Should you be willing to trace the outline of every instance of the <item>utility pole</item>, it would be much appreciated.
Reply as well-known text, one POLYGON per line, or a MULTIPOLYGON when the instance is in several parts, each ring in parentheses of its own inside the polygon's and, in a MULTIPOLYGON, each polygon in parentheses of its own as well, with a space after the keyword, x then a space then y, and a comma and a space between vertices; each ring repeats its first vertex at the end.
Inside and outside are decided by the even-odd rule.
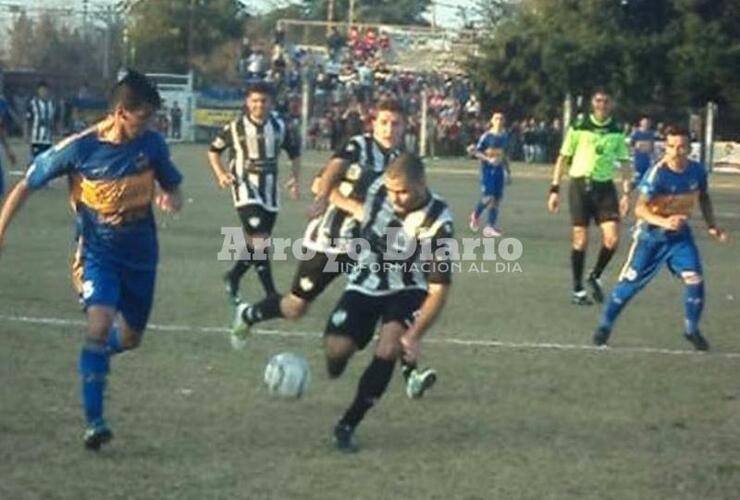
POLYGON ((327 19, 328 25, 327 30, 327 34, 333 26, 334 22, 335 14, 335 0, 327 0, 328 4, 327 9, 327 19))
POLYGON ((354 22, 355 17, 354 13, 355 9, 355 0, 351 0, 349 1, 348 22, 348 31, 352 26, 354 22))
POLYGON ((188 31, 187 48, 187 58, 188 70, 191 71, 193 66, 194 46, 194 20, 195 0, 190 0, 189 7, 188 31))

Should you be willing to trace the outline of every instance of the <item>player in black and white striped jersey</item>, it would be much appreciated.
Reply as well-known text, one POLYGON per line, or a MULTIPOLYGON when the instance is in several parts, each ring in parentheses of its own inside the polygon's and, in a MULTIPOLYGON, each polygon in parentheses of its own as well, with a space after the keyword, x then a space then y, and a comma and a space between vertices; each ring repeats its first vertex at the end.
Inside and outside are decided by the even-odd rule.
POLYGON ((36 96, 31 99, 28 103, 26 116, 27 120, 27 135, 30 145, 30 151, 32 159, 48 149, 53 145, 57 111, 54 103, 50 97, 49 92, 49 86, 44 80, 38 83, 36 96))
MULTIPOLYGON (((370 187, 364 205, 354 212, 355 218, 362 219, 360 235, 368 244, 369 250, 362 253, 350 276, 344 293, 331 314, 324 336, 330 377, 335 378, 341 375, 355 352, 364 348, 373 338, 378 322, 381 326, 373 359, 361 377, 355 398, 334 429, 335 444, 341 451, 353 451, 356 447, 354 431, 366 413, 384 393, 391 379, 396 360, 401 358, 404 370, 413 370, 419 386, 425 382, 415 369, 418 360, 420 340, 434 322, 445 305, 451 284, 453 223, 452 215, 445 201, 427 188, 425 170, 422 161, 414 154, 404 153, 389 165, 385 174, 370 187)), ((407 382, 407 390, 412 390, 414 384, 407 382)))
POLYGON ((243 227, 249 254, 257 256, 254 260, 250 259, 238 260, 230 271, 225 274, 224 279, 230 299, 235 305, 239 303, 239 282, 253 263, 266 294, 270 296, 277 294, 272 276, 269 248, 269 241, 279 209, 278 160, 281 149, 285 151, 291 160, 291 172, 286 186, 292 199, 299 199, 300 145, 291 135, 286 123, 275 113, 271 111, 272 91, 271 86, 263 81, 251 85, 247 90, 245 99, 246 113, 224 126, 212 142, 208 154, 209 162, 220 188, 231 188, 233 202, 243 227), (229 163, 226 169, 222 163, 221 156, 224 151, 229 151, 229 163))
POLYGON ((349 262, 347 243, 358 234, 359 223, 352 218, 348 209, 363 202, 367 189, 372 182, 383 173, 389 161, 398 156, 404 129, 403 116, 398 101, 388 98, 379 100, 372 134, 364 134, 353 137, 339 148, 314 182, 315 200, 309 210, 309 221, 303 241, 305 253, 313 255, 310 259, 301 261, 294 277, 291 292, 281 297, 270 297, 252 306, 242 305, 243 311, 236 314, 233 335, 245 335, 251 324, 276 318, 298 319, 306 313, 311 302, 322 293, 331 282, 343 272, 349 262))

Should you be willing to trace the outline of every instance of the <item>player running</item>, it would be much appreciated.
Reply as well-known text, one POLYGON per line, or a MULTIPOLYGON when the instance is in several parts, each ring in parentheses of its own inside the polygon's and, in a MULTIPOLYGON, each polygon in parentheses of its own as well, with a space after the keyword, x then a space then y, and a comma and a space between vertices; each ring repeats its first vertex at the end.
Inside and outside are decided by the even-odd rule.
MULTIPOLYGON (((256 323, 277 318, 296 320, 305 315, 310 305, 329 285, 332 281, 345 272, 352 263, 348 255, 348 243, 359 236, 359 223, 351 216, 351 212, 362 206, 368 188, 384 171, 389 162, 399 155, 404 128, 403 115, 398 101, 388 98, 379 100, 372 134, 363 134, 350 138, 334 155, 315 182, 315 200, 309 212, 313 216, 305 231, 302 253, 311 256, 306 260, 301 260, 293 280, 291 292, 281 297, 271 296, 254 305, 240 304, 237 308, 232 327, 231 343, 234 348, 244 348, 249 329, 256 323)), ((414 364, 403 367, 407 383, 407 396, 414 398, 420 397, 436 382, 436 372, 431 369, 418 369, 414 364)))
POLYGON ((272 104, 271 87, 266 82, 257 82, 248 87, 245 98, 246 113, 225 126, 212 142, 208 154, 209 163, 220 188, 231 188, 233 201, 244 231, 248 255, 239 257, 231 270, 223 276, 230 302, 235 305, 240 304, 239 287, 241 279, 253 264, 267 296, 277 295, 272 273, 270 255, 270 239, 279 209, 278 168, 278 159, 281 147, 291 159, 291 173, 286 185, 293 200, 299 198, 300 149, 298 142, 292 138, 287 125, 277 114, 271 111, 272 104), (225 169, 221 161, 221 156, 227 150, 230 156, 229 169, 225 169))
POLYGON ((612 103, 609 94, 603 90, 596 90, 591 101, 593 112, 579 120, 568 130, 555 165, 547 204, 549 212, 554 213, 559 210, 560 202, 559 194, 561 177, 566 167, 570 165, 569 205, 572 222, 572 243, 571 262, 573 281, 572 303, 578 305, 593 305, 583 285, 583 275, 588 238, 588 228, 592 218, 599 225, 602 235, 602 245, 595 265, 588 277, 587 281, 596 302, 603 302, 604 295, 600 277, 618 248, 620 216, 626 215, 629 208, 629 196, 632 186, 628 149, 622 128, 612 117, 612 103), (622 196, 618 196, 614 181, 616 163, 620 163, 622 176, 622 196))
POLYGON ((471 146, 468 150, 470 154, 481 161, 481 172, 480 183, 482 195, 470 216, 469 226, 472 231, 477 232, 480 227, 480 218, 484 211, 488 209, 487 223, 482 232, 484 237, 496 237, 502 234, 496 227, 496 223, 500 204, 503 197, 505 178, 507 183, 511 183, 511 172, 507 155, 508 135, 504 127, 505 123, 505 115, 500 112, 494 112, 490 120, 490 129, 482 134, 476 146, 471 146))
POLYGON ((427 188, 424 165, 416 155, 404 153, 388 165, 386 173, 371 186, 363 206, 354 211, 355 217, 362 220, 360 234, 369 244, 369 251, 363 252, 349 277, 347 286, 331 315, 324 336, 327 365, 330 378, 339 377, 356 351, 363 349, 373 338, 377 325, 381 325, 373 359, 361 377, 354 400, 335 427, 333 433, 335 445, 341 451, 354 451, 357 447, 353 433, 366 413, 384 393, 390 381, 397 360, 401 358, 411 366, 418 361, 420 340, 432 325, 445 305, 451 283, 451 268, 447 252, 440 251, 453 235, 452 216, 445 201, 427 188), (429 248, 430 259, 423 259, 421 248, 429 248))
POLYGON ((104 394, 111 356, 136 348, 140 343, 152 308, 158 253, 156 227, 151 205, 154 200, 164 212, 173 213, 180 209, 182 200, 179 187, 183 178, 171 160, 167 145, 160 134, 148 129, 147 125, 160 103, 160 97, 155 87, 140 73, 130 70, 113 88, 110 115, 94 127, 64 140, 35 159, 26 174, 9 195, 0 215, 0 249, 11 221, 29 196, 56 177, 72 174, 80 189, 77 211, 82 232, 82 247, 84 256, 83 293, 88 323, 87 333, 79 358, 83 406, 87 424, 83 442, 88 449, 97 450, 113 436, 104 416, 104 394), (162 191, 156 195, 155 182, 162 191))
POLYGON ((634 186, 639 185, 642 179, 652 164, 654 158, 655 144, 657 137, 656 132, 651 129, 651 123, 649 118, 646 116, 640 119, 639 126, 630 136, 630 145, 632 150, 634 169, 634 186))
POLYGON ((702 267, 698 249, 687 221, 698 200, 710 236, 724 243, 727 239, 726 232, 716 226, 712 204, 708 191, 706 170, 703 165, 688 158, 690 147, 688 131, 673 127, 667 131, 665 156, 648 173, 639 186, 639 196, 635 209, 635 215, 638 220, 633 235, 633 242, 616 287, 611 294, 604 308, 602 318, 593 338, 595 345, 606 345, 617 317, 630 300, 657 274, 663 264, 667 264, 672 273, 684 282, 685 328, 684 336, 697 350, 704 351, 709 350, 709 344, 699 331, 699 323, 704 305, 704 285, 702 267))

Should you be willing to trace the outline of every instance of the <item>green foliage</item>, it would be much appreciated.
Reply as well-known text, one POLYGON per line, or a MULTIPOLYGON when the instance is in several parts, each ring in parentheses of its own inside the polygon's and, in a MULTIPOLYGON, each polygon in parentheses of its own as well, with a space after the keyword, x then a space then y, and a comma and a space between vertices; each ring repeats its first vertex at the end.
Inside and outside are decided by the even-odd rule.
POLYGON ((130 41, 132 45, 134 57, 132 62, 136 67, 149 71, 186 72, 190 66, 188 58, 190 41, 192 36, 192 58, 204 57, 225 43, 240 38, 242 34, 242 21, 244 12, 238 3, 233 0, 143 0, 133 5, 130 14, 130 41))
MULTIPOLYGON (((355 21, 362 23, 412 24, 425 25, 429 24, 421 16, 431 4, 431 0, 355 0, 355 21)), ((303 0, 306 18, 317 20, 327 20, 328 0, 303 0)), ((350 0, 335 0, 335 20, 340 21, 348 18, 350 0)))
POLYGON ((734 83, 740 62, 740 29, 736 21, 740 16, 740 3, 735 0, 630 0, 607 2, 600 0, 523 0, 514 7, 506 0, 482 0, 492 34, 483 44, 481 56, 470 63, 471 72, 490 103, 507 106, 515 114, 553 115, 559 111, 564 94, 587 95, 595 86, 604 86, 612 90, 619 101, 621 114, 631 119, 641 112, 662 115, 666 118, 684 117, 688 107, 700 107, 709 100, 717 101, 725 112, 723 122, 727 128, 740 121, 740 92, 734 83), (509 9, 507 17, 496 16, 502 7, 509 9))

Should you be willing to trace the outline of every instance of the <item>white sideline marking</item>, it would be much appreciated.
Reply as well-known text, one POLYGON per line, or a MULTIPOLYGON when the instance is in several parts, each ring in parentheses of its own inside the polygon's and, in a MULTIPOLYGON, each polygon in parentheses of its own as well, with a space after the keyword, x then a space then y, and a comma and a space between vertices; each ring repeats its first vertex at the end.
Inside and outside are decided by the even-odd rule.
MULTIPOLYGON (((428 338, 423 341, 429 343, 448 345, 488 347, 510 349, 552 350, 559 351, 587 351, 668 355, 706 355, 725 358, 740 358, 740 352, 721 352, 703 353, 687 350, 678 350, 644 347, 638 347, 602 348, 591 345, 527 342, 513 342, 473 339, 449 338, 428 338)), ((85 326, 87 321, 59 318, 49 318, 8 315, 0 314, 0 321, 44 325, 79 326, 85 326)), ((228 333, 230 329, 223 327, 204 327, 185 325, 169 325, 149 324, 147 329, 157 331, 174 332, 217 333, 228 333)), ((317 332, 293 331, 294 332, 270 329, 255 329, 252 333, 262 336, 312 338, 316 339, 321 338, 321 334, 317 332)))

